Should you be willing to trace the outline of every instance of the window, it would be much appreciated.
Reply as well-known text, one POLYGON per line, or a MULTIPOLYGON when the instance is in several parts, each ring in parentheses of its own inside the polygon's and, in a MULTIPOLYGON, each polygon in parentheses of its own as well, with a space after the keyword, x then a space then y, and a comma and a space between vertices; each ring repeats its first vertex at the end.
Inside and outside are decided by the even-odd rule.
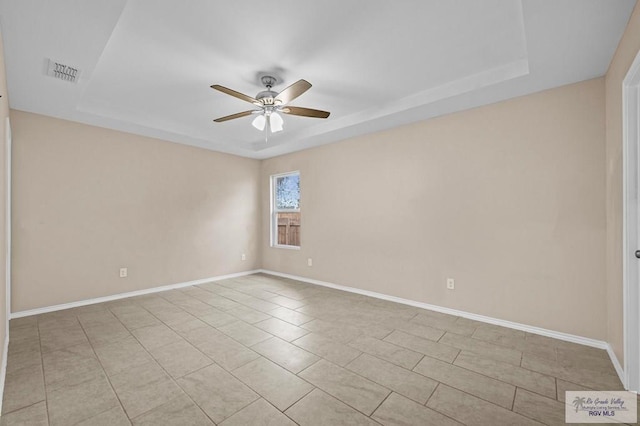
POLYGON ((272 211, 271 226, 271 245, 274 246, 296 248, 300 246, 300 176, 299 172, 291 172, 271 176, 272 211))

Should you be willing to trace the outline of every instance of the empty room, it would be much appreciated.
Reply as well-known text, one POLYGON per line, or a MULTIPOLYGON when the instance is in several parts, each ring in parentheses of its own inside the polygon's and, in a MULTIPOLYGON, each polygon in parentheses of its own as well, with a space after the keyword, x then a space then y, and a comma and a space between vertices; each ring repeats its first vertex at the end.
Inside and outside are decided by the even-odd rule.
POLYGON ((492 425, 637 424, 640 375, 640 7, 635 0, 277 1, 65 0, 0 0, 0 425, 56 426, 185 425, 492 425))

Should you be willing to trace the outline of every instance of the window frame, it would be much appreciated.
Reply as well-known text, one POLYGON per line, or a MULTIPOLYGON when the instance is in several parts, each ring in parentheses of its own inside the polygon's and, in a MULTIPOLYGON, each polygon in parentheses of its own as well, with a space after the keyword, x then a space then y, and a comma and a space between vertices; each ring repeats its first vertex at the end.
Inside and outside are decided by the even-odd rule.
MULTIPOLYGON (((301 174, 299 170, 295 170, 293 171, 285 172, 271 175, 270 178, 270 246, 273 248, 277 248, 295 250, 300 250, 302 243, 302 238, 300 238, 300 246, 282 244, 278 244, 278 234, 277 213, 301 213, 301 209, 278 209, 276 201, 276 191, 277 179, 286 176, 297 175, 300 182, 301 182, 301 174)), ((300 199, 302 192, 300 189, 300 199)))

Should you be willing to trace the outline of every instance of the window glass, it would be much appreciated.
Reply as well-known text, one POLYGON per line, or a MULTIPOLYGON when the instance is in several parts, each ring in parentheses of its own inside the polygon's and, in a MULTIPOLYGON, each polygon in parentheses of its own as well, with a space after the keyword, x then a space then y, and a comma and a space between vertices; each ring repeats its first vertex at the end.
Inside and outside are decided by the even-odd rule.
POLYGON ((271 180, 273 199, 272 205, 273 207, 271 223, 271 245, 292 248, 296 248, 300 246, 300 232, 301 224, 300 201, 300 175, 297 171, 290 173, 271 176, 271 180))
POLYGON ((300 183, 299 174, 292 175, 280 176, 276 178, 276 209, 300 209, 300 183))

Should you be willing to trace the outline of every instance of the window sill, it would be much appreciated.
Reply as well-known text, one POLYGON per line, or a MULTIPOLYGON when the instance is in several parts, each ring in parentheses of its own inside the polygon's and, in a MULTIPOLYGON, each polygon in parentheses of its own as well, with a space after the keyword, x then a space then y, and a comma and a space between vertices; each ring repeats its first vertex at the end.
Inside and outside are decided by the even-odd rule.
POLYGON ((291 250, 300 250, 300 246, 281 245, 271 245, 271 248, 275 248, 291 250))

